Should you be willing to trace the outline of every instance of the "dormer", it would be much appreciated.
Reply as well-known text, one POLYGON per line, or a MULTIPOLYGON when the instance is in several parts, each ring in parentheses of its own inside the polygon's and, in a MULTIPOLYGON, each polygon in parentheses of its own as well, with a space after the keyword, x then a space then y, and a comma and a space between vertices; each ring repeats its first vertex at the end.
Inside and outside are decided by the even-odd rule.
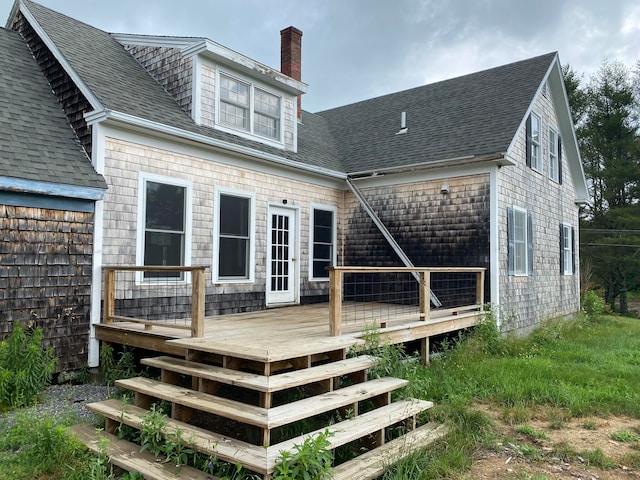
POLYGON ((306 92, 307 86, 300 81, 301 32, 292 26, 281 31, 281 51, 282 71, 278 71, 205 38, 161 37, 115 34, 114 38, 119 41, 172 96, 197 124, 236 135, 284 150, 297 151, 297 125, 300 118, 300 95, 306 92))

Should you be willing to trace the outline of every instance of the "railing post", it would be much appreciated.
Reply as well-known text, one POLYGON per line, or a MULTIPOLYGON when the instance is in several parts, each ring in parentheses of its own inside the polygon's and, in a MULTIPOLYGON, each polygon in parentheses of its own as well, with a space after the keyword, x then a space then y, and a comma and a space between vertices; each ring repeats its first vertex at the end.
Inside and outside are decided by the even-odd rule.
POLYGON ((484 303, 484 286, 485 270, 480 270, 477 274, 477 280, 476 278, 477 283, 476 288, 476 303, 480 305, 482 311, 484 303))
POLYGON ((103 303, 103 323, 108 324, 112 324, 112 318, 115 313, 115 280, 116 270, 107 267, 104 271, 103 303))
POLYGON ((191 337, 204 337, 205 298, 206 285, 205 278, 205 268, 200 268, 192 271, 192 307, 191 330, 191 337))
POLYGON ((341 336, 342 314, 342 292, 343 272, 334 268, 329 268, 329 275, 330 288, 329 293, 329 318, 330 336, 341 336))
POLYGON ((419 274, 420 279, 419 284, 419 295, 420 309, 419 316, 421 321, 428 321, 430 318, 430 271, 426 270, 427 271, 420 271, 419 274))

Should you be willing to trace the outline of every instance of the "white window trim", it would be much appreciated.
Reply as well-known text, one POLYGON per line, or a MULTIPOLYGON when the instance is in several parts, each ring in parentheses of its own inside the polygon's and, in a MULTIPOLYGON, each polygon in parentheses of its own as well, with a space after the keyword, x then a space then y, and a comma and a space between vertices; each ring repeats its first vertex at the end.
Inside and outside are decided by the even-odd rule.
POLYGON ((514 245, 514 264, 513 262, 514 270, 514 276, 529 276, 528 265, 529 265, 528 250, 529 241, 528 236, 528 211, 520 207, 513 206, 514 214, 514 220, 513 231, 515 236, 516 226, 515 228, 516 219, 516 215, 520 214, 524 216, 524 271, 518 271, 516 267, 517 263, 516 258, 517 253, 516 242, 516 238, 513 239, 514 245))
POLYGON ((227 70, 223 70, 218 67, 211 65, 216 71, 215 106, 215 128, 223 131, 254 140, 280 148, 284 147, 285 142, 284 137, 285 111, 284 106, 286 97, 280 92, 275 91, 267 86, 249 78, 227 70), (249 129, 240 129, 221 123, 220 116, 220 109, 221 75, 223 75, 243 83, 250 84, 249 117, 249 129), (255 96, 254 91, 256 87, 268 93, 280 98, 280 122, 278 139, 254 133, 254 106, 255 96))
POLYGON ((548 143, 549 173, 549 178, 555 182, 559 184, 560 175, 559 177, 560 160, 559 156, 558 147, 559 134, 557 130, 549 125, 548 132, 548 143), (555 163, 556 167, 555 178, 552 172, 552 167, 553 163, 551 146, 553 146, 555 153, 555 163), (551 141, 553 135, 554 140, 552 143, 551 141))
POLYGON ((212 278, 215 283, 226 284, 246 284, 255 282, 255 244, 256 240, 255 236, 256 208, 256 196, 255 192, 236 189, 227 187, 215 186, 214 191, 213 253, 212 266, 213 264, 212 278), (219 239, 220 217, 219 213, 220 195, 228 195, 250 199, 249 224, 249 254, 248 277, 244 278, 237 278, 219 277, 219 271, 218 257, 219 251, 219 239))
POLYGON ((563 232, 563 239, 565 242, 568 238, 568 248, 563 244, 561 255, 563 255, 563 275, 568 276, 574 275, 573 267, 573 245, 574 241, 572 233, 573 233, 571 224, 562 222, 563 232), (568 253, 568 259, 566 258, 568 253))
POLYGON ((542 120, 541 116, 534 112, 531 112, 531 119, 532 117, 531 126, 531 147, 533 151, 533 144, 538 146, 538 155, 537 160, 538 164, 534 165, 534 157, 531 151, 531 169, 542 174, 544 169, 543 155, 542 124, 542 120), (538 141, 534 142, 533 129, 533 118, 537 119, 538 123, 538 141))
MULTIPOLYGON (((145 223, 146 201, 146 182, 149 181, 182 187, 185 187, 185 213, 184 266, 191 266, 192 242, 192 205, 193 183, 188 180, 165 176, 144 172, 139 172, 138 179, 138 203, 136 251, 136 266, 144 266, 145 223)), ((157 280, 144 278, 144 272, 137 271, 135 281, 137 285, 158 283, 166 279, 157 280)), ((186 272, 182 279, 175 282, 189 284, 191 279, 190 273, 186 272)))
POLYGON ((333 213, 332 238, 332 242, 333 246, 331 264, 334 267, 337 263, 337 207, 329 205, 314 203, 310 203, 309 218, 309 262, 308 267, 309 281, 329 281, 329 274, 325 277, 313 277, 313 256, 314 234, 314 209, 330 211, 333 213))

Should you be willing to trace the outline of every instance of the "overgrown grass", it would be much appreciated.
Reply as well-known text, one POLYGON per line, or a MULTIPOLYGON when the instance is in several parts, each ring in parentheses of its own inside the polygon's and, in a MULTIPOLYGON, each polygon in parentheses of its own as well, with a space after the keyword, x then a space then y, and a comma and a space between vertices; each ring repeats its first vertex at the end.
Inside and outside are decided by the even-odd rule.
MULTIPOLYGON (((449 422, 454 431, 425 452, 419 452, 398 463, 385 475, 384 479, 430 479, 450 477, 468 468, 474 451, 481 445, 490 446, 494 441, 488 418, 470 409, 474 402, 490 403, 504 408, 506 416, 516 425, 525 423, 530 419, 528 411, 532 406, 546 409, 551 427, 560 428, 572 417, 616 414, 640 418, 640 321, 630 318, 591 316, 563 322, 550 322, 525 338, 501 336, 490 319, 479 326, 473 334, 446 348, 443 354, 432 361, 430 368, 407 368, 410 360, 397 370, 385 373, 402 376, 410 372, 410 396, 433 400, 438 406, 429 413, 432 419, 449 422)), ((588 464, 602 468, 611 468, 611 462, 599 450, 580 452, 588 464)), ((521 452, 534 458, 536 452, 521 452)), ((629 463, 636 464, 637 458, 630 458, 629 463)), ((526 428, 520 433, 529 435, 526 428)))
POLYGON ((84 480, 90 478, 90 470, 94 460, 85 447, 73 439, 68 432, 67 427, 77 422, 77 418, 70 416, 64 416, 56 418, 49 416, 40 417, 19 413, 14 422, 9 426, 5 419, 0 425, 0 478, 16 480, 49 479, 72 480, 84 480))

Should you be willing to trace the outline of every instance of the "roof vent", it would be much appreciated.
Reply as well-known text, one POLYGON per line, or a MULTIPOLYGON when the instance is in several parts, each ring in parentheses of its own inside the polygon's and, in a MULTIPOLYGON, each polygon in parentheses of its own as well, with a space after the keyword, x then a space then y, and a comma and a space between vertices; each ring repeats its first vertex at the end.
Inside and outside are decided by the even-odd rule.
POLYGON ((406 112, 404 111, 402 112, 401 113, 401 127, 399 131, 395 133, 397 134, 395 135, 406 134, 408 131, 408 129, 406 125, 406 112))

